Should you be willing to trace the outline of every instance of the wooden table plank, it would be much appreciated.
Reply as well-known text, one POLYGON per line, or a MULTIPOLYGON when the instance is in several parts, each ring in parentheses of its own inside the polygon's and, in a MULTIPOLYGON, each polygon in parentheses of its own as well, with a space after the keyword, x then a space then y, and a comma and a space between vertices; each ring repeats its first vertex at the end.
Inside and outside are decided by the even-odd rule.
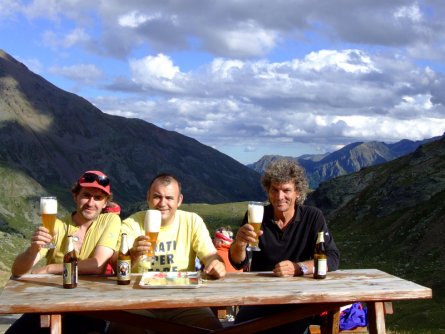
MULTIPOLYGON (((230 273, 222 280, 204 280, 200 287, 192 289, 147 289, 139 287, 140 275, 133 275, 131 284, 127 286, 116 285, 116 277, 80 276, 77 289, 64 289, 62 285, 62 277, 55 275, 26 275, 18 279, 8 281, 0 297, 0 313, 8 314, 25 313, 38 313, 51 315, 51 329, 56 333, 61 333, 61 321, 60 314, 67 312, 89 312, 99 311, 95 315, 105 317, 115 314, 125 318, 125 314, 122 310, 152 309, 162 308, 247 305, 294 305, 284 317, 278 315, 249 322, 237 327, 224 329, 231 333, 244 333, 273 327, 279 324, 337 308, 350 303, 360 301, 370 305, 370 332, 380 334, 385 332, 384 311, 384 302, 418 299, 432 298, 432 290, 422 286, 375 269, 357 269, 332 272, 323 280, 314 280, 310 275, 302 277, 274 277, 271 272, 230 273)), ((199 329, 188 328, 189 332, 204 332, 199 329)))
POLYGON ((139 287, 140 276, 134 276, 130 285, 126 286, 117 285, 114 277, 80 276, 78 287, 74 289, 62 289, 62 277, 54 275, 26 275, 19 279, 8 281, 1 295, 0 302, 0 313, 25 313, 29 312, 50 313, 77 311, 114 310, 118 304, 120 309, 166 308, 196 306, 260 305, 267 304, 296 304, 319 303, 347 303, 357 301, 387 301, 432 298, 431 289, 374 269, 348 270, 331 272, 325 280, 314 280, 311 276, 283 278, 274 276, 270 273, 231 273, 221 280, 206 280, 201 287, 194 289, 174 289, 173 298, 163 289, 143 289, 139 287))

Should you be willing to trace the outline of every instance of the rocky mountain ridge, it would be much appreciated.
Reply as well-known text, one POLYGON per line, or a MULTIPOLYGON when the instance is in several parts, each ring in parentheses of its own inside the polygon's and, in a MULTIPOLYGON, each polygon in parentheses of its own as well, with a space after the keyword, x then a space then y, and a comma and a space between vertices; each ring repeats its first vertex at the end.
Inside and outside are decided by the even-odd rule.
MULTIPOLYGON (((413 141, 405 139, 392 144, 387 144, 383 142, 374 141, 366 142, 354 142, 334 152, 330 153, 314 155, 305 155, 298 157, 285 157, 296 161, 305 169, 311 188, 316 189, 321 183, 339 176, 344 175, 358 171, 363 168, 387 162, 395 159, 412 152, 421 145, 438 139, 440 137, 435 137, 419 141, 413 141)), ((266 155, 256 162, 247 166, 253 169, 261 174, 269 162, 282 157, 278 155, 266 155)))

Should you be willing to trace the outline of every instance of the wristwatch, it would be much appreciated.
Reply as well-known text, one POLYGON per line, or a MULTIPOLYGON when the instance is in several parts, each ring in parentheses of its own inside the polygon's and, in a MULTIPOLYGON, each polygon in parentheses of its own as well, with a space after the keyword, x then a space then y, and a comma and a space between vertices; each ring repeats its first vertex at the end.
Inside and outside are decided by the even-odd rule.
POLYGON ((299 266, 302 273, 302 275, 304 275, 308 273, 308 268, 304 263, 300 262, 296 264, 299 266))

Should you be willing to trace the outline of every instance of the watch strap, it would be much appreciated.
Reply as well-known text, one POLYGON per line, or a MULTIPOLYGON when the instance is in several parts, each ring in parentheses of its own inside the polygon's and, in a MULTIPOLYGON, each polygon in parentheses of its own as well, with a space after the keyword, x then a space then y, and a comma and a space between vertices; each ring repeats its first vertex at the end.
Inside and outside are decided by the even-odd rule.
POLYGON ((297 263, 297 264, 299 267, 301 271, 302 275, 304 275, 308 273, 308 268, 304 263, 300 262, 297 263))

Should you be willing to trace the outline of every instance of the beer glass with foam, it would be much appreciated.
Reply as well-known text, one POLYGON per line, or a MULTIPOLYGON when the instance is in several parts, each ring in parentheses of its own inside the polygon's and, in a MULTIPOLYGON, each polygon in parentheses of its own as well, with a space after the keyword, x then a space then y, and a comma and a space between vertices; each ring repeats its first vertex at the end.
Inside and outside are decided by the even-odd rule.
POLYGON ((259 241, 258 238, 258 234, 261 228, 263 218, 264 210, 264 205, 262 202, 258 202, 250 201, 248 204, 248 223, 254 227, 254 230, 257 235, 256 237, 256 241, 255 242, 250 244, 250 250, 255 251, 260 251, 260 249, 258 245, 259 241))
POLYGON ((144 222, 144 226, 145 234, 149 239, 151 245, 148 252, 147 251, 146 258, 149 260, 154 261, 155 252, 155 248, 159 231, 160 231, 161 223, 162 219, 161 212, 157 210, 150 209, 146 211, 144 222))
MULTIPOLYGON (((52 196, 40 197, 40 211, 42 223, 43 226, 48 229, 50 234, 54 237, 54 231, 57 212, 57 198, 52 196)), ((51 242, 44 246, 44 248, 55 248, 54 242, 51 242)))

